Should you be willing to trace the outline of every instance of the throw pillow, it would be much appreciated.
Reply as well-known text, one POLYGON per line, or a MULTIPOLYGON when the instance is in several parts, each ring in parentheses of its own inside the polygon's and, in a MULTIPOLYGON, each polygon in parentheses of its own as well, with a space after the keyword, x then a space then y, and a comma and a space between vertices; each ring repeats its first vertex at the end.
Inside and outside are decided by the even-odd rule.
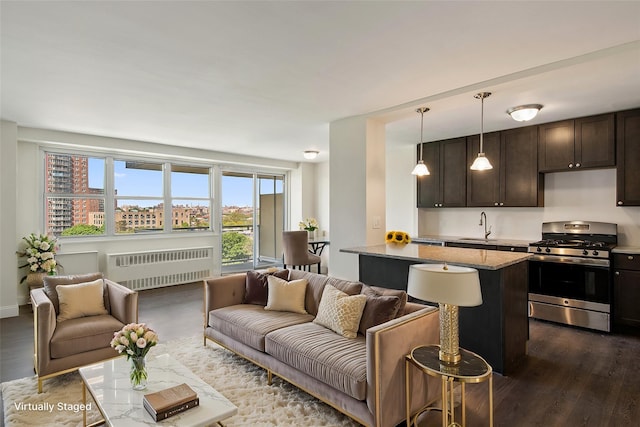
POLYGON ((287 281, 273 275, 267 275, 268 291, 267 303, 264 309, 267 310, 293 312, 303 314, 307 314, 305 307, 305 298, 307 283, 306 279, 287 281))
MULTIPOLYGON (((59 304, 58 295, 56 289, 58 285, 66 285, 90 282, 104 277, 102 273, 89 273, 87 274, 56 276, 44 276, 43 280, 44 284, 44 292, 51 301, 57 315, 59 312, 59 304)), ((109 309, 108 298, 105 298, 105 307, 109 309)))
POLYGON ((267 304, 268 290, 267 276, 271 275, 287 280, 290 272, 287 270, 263 271, 261 272, 253 270, 246 273, 245 293, 244 300, 244 304, 253 304, 265 306, 267 304))
POLYGON ((327 284, 324 289, 318 310, 318 314, 313 322, 322 325, 347 338, 356 338, 359 325, 367 299, 366 295, 359 294, 350 296, 331 285, 327 284))
POLYGON ((386 322, 393 319, 397 316, 401 303, 400 297, 396 295, 381 295, 368 286, 364 286, 360 293, 366 296, 366 303, 360 323, 359 330, 361 334, 366 335, 366 330, 372 327, 386 322))
POLYGON ((400 305, 396 317, 402 316, 404 312, 404 309, 408 300, 408 296, 406 292, 402 290, 392 289, 382 287, 363 285, 361 293, 365 294, 365 289, 367 289, 374 292, 378 295, 385 296, 398 296, 400 299, 400 305))
POLYGON ((58 295, 60 312, 57 318, 58 322, 83 317, 97 315, 108 314, 103 302, 103 279, 94 280, 96 281, 70 285, 60 285, 55 288, 58 295))

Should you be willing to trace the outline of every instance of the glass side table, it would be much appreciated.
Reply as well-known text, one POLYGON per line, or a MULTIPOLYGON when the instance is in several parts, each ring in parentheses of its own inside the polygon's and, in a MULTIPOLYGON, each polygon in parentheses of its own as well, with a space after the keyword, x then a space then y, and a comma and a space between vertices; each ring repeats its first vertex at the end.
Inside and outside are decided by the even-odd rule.
POLYGON ((489 426, 493 427, 493 391, 492 368, 483 358, 472 352, 460 348, 461 360, 457 365, 444 364, 439 359, 439 345, 417 346, 405 357, 406 418, 407 427, 412 425, 417 426, 418 415, 430 410, 442 410, 442 426, 464 426, 466 422, 465 399, 465 383, 480 383, 488 380, 489 392, 489 426), (441 379, 442 397, 442 408, 435 408, 429 405, 423 407, 411 418, 411 392, 410 369, 412 365, 424 373, 441 379), (454 382, 459 382, 461 386, 461 424, 455 421, 454 392, 454 382))

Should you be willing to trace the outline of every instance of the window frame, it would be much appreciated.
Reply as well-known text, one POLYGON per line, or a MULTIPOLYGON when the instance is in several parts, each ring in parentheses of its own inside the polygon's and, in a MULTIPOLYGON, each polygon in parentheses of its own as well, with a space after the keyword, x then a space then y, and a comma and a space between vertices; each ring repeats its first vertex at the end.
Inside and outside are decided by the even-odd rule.
POLYGON ((117 239, 136 238, 133 236, 157 236, 170 237, 201 236, 207 233, 216 234, 217 215, 215 191, 216 162, 200 162, 176 158, 146 156, 86 150, 70 150, 57 147, 41 146, 41 164, 39 184, 42 189, 42 202, 40 210, 44 230, 50 231, 48 227, 49 223, 46 213, 46 206, 48 198, 52 197, 78 199, 97 199, 104 200, 104 234, 89 235, 57 236, 62 239, 117 239), (46 172, 46 163, 48 154, 104 159, 104 194, 86 194, 52 193, 48 192, 48 176, 46 172), (162 196, 115 196, 115 161, 132 161, 156 163, 162 165, 162 196), (120 200, 160 200, 164 207, 163 215, 165 219, 162 230, 146 232, 142 234, 132 233, 116 233, 115 221, 116 203, 120 200), (166 221, 167 217, 173 219, 172 204, 174 199, 181 200, 207 201, 209 210, 209 225, 207 229, 195 230, 189 230, 193 233, 185 233, 185 230, 173 229, 172 221, 166 221), (208 197, 174 197, 171 193, 171 174, 172 166, 203 168, 208 170, 208 197))

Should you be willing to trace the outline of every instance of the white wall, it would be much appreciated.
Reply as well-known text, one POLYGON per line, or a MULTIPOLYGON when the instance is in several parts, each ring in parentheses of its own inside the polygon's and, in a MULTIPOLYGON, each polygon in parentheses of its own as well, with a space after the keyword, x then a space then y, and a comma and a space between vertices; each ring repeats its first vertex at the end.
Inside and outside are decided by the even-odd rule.
POLYGON ((17 294, 19 278, 17 267, 18 260, 16 253, 20 239, 17 234, 15 225, 17 214, 16 208, 17 192, 16 183, 18 179, 16 172, 17 150, 17 124, 2 120, 0 124, 0 240, 0 288, 0 318, 18 316, 17 294))
POLYGON ((473 237, 483 237, 483 227, 479 226, 480 213, 485 210, 488 220, 488 224, 492 226, 492 238, 525 240, 534 241, 541 237, 541 222, 554 221, 579 220, 618 223, 619 245, 632 246, 640 246, 640 207, 616 207, 616 169, 602 169, 545 174, 545 206, 541 208, 468 208, 433 209, 419 209, 419 235, 435 235, 473 237))
MULTIPOLYGON (((331 240, 330 227, 330 189, 329 162, 315 164, 315 172, 314 181, 316 189, 316 196, 315 209, 316 215, 319 225, 319 237, 325 238, 331 240)), ((325 247, 322 256, 323 271, 326 266, 327 272, 330 267, 330 251, 328 247, 325 247)))
POLYGON ((406 231, 410 236, 414 236, 418 235, 418 212, 416 208, 416 178, 411 173, 415 165, 415 146, 387 144, 386 153, 386 166, 387 170, 386 179, 386 230, 406 231))

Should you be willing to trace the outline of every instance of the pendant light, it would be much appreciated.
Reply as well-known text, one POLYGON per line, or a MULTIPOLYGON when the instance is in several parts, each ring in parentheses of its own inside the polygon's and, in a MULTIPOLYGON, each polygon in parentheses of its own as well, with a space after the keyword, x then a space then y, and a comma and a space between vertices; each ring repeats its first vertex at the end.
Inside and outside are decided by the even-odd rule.
POLYGON ((481 100, 481 122, 480 143, 479 152, 476 158, 470 168, 472 170, 489 170, 493 168, 489 160, 485 156, 483 149, 483 124, 484 120, 483 115, 484 106, 483 108, 484 99, 492 94, 489 92, 482 92, 474 95, 474 97, 481 100))
POLYGON ((423 107, 418 109, 415 111, 421 114, 421 123, 420 146, 420 156, 418 162, 414 168, 412 172, 413 175, 421 176, 430 175, 430 173, 426 165, 423 160, 423 123, 424 113, 429 111, 429 108, 423 107))

